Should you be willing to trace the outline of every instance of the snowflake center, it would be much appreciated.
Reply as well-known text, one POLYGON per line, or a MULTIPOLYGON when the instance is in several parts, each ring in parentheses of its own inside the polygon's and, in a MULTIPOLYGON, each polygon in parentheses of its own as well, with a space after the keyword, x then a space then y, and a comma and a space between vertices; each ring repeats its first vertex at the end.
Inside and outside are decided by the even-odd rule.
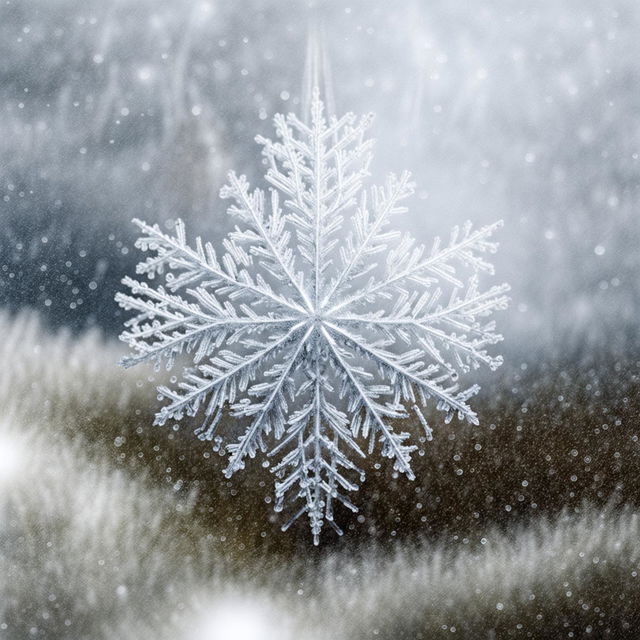
POLYGON ((310 319, 313 324, 318 327, 319 327, 325 322, 326 318, 326 317, 323 313, 319 312, 315 312, 310 315, 310 319))

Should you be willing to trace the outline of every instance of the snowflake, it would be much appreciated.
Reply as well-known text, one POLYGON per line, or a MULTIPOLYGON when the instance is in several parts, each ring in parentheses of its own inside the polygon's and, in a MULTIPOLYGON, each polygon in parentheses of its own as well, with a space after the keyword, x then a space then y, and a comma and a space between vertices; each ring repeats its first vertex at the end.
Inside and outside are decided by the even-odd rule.
POLYGON ((480 291, 477 272, 494 272, 483 256, 498 247, 490 238, 500 223, 474 230, 470 223, 454 229, 447 245, 436 239, 430 251, 390 227, 393 219, 406 210, 402 203, 415 190, 407 174, 389 176, 384 186, 365 190, 363 184, 371 158, 371 141, 363 138, 372 117, 326 117, 319 93, 315 90, 307 123, 292 115, 275 117, 276 142, 257 136, 268 165, 269 192, 251 189, 245 177, 231 172, 220 196, 232 202, 227 212, 241 223, 223 240, 221 253, 197 237, 194 248, 187 243, 184 225, 178 220, 172 234, 134 219, 142 234, 135 246, 151 254, 136 270, 149 279, 161 276, 165 283, 154 286, 126 277, 123 281, 132 293, 116 295, 121 307, 138 312, 121 336, 135 352, 123 360, 125 367, 149 360, 171 369, 179 355, 190 352, 196 368, 187 368, 176 388, 159 387, 160 396, 168 402, 157 412, 156 425, 203 413, 197 436, 223 445, 217 429, 226 408, 234 419, 235 442, 225 445, 229 456, 225 474, 229 478, 259 451, 280 459, 271 469, 275 474, 275 511, 292 502, 292 517, 282 530, 306 512, 316 545, 325 521, 342 534, 333 517, 336 502, 358 511, 345 494, 357 489, 365 474, 352 460, 372 454, 378 443, 382 456, 392 459, 394 469, 413 479, 410 457, 416 446, 408 443, 409 433, 396 431, 397 422, 414 414, 423 430, 422 440, 432 438, 432 430, 422 410, 431 399, 447 423, 456 415, 476 425, 478 418, 467 402, 479 387, 458 388, 458 374, 485 364, 492 370, 501 365, 501 357, 489 355, 487 348, 502 339, 486 316, 507 306, 506 284, 480 291), (468 271, 465 286, 458 271, 468 271))

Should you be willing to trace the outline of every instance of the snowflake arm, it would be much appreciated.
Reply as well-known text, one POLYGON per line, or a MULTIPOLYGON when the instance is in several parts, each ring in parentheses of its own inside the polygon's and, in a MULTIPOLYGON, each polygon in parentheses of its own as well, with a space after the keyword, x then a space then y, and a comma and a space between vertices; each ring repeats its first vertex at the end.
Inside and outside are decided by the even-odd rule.
POLYGON ((363 453, 345 431, 346 416, 325 398, 326 384, 323 380, 322 368, 318 360, 307 370, 311 377, 312 397, 304 408, 296 413, 292 419, 293 429, 287 441, 296 436, 297 444, 272 471, 282 479, 276 483, 276 511, 280 511, 289 492, 297 485, 296 499, 303 499, 303 504, 281 529, 287 530, 291 524, 304 514, 308 515, 315 545, 319 543, 320 532, 325 520, 341 535, 341 531, 333 519, 333 500, 337 500, 352 511, 357 512, 357 508, 337 489, 337 485, 350 492, 359 488, 338 470, 338 465, 348 470, 355 471, 363 478, 363 471, 354 465, 339 449, 338 444, 341 439, 347 442, 352 449, 364 457, 363 453), (327 433, 327 427, 334 432, 334 440, 330 439, 327 433))
POLYGON ((277 191, 272 190, 271 211, 267 227, 264 214, 264 193, 259 189, 250 194, 248 184, 244 176, 237 177, 234 172, 229 172, 229 184, 221 189, 221 199, 234 198, 237 204, 229 208, 229 213, 239 217, 254 228, 255 233, 237 231, 231 236, 235 240, 251 243, 251 252, 262 260, 262 265, 279 280, 293 287, 307 310, 311 310, 311 303, 303 286, 301 278, 294 274, 295 264, 293 251, 288 247, 289 237, 279 204, 277 191))
POLYGON ((472 276, 466 295, 460 298, 455 290, 446 306, 436 306, 441 294, 439 287, 431 294, 426 293, 420 296, 415 292, 410 299, 404 295, 397 303, 392 315, 387 316, 383 311, 371 314, 338 316, 333 319, 340 324, 355 325, 365 325, 381 330, 390 340, 395 336, 409 345, 414 337, 424 348, 440 365, 447 366, 447 362, 436 343, 454 352, 457 366, 461 370, 465 372, 482 364, 495 371, 502 363, 502 356, 491 356, 485 348, 502 340, 501 336, 495 332, 495 324, 491 322, 482 326, 476 319, 506 308, 508 302, 507 293, 510 288, 506 285, 497 285, 482 293, 477 292, 477 279, 472 276), (444 331, 442 325, 449 327, 460 333, 444 331))
POLYGON ((138 265, 137 273, 145 275, 151 279, 168 268, 167 285, 172 292, 194 282, 205 281, 209 288, 214 286, 220 294, 230 294, 231 299, 254 296, 251 301, 258 300, 276 308, 287 307, 290 311, 299 312, 304 310, 299 304, 284 295, 274 292, 272 287, 260 276, 253 278, 247 269, 251 262, 250 258, 243 250, 230 240, 225 241, 224 245, 228 252, 223 255, 221 266, 215 251, 210 243, 203 244, 199 238, 196 239, 196 250, 187 246, 184 225, 180 219, 175 223, 176 236, 171 236, 163 233, 157 225, 149 225, 135 218, 133 222, 145 233, 137 240, 136 246, 144 251, 153 250, 156 254, 138 265))
POLYGON ((465 418, 474 424, 478 424, 477 416, 466 403, 469 396, 475 394, 479 388, 475 386, 464 392, 452 395, 458 389, 456 385, 448 389, 441 387, 440 382, 449 378, 448 374, 434 379, 433 374, 438 372, 438 366, 425 367, 420 359, 422 352, 416 349, 403 353, 398 356, 389 351, 370 345, 363 339, 331 323, 327 323, 327 327, 335 334, 339 335, 353 346, 356 351, 373 360, 391 379, 392 383, 399 380, 401 393, 405 398, 414 402, 413 384, 423 394, 422 403, 426 404, 427 397, 435 397, 438 401, 437 408, 448 413, 444 421, 449 423, 456 411, 460 418, 465 418))
POLYGON ((410 480, 416 479, 410 466, 410 454, 418 447, 402 445, 402 442, 410 436, 406 433, 396 434, 386 422, 384 418, 403 418, 407 415, 390 406, 384 406, 375 401, 378 395, 375 390, 367 390, 366 385, 357 377, 363 375, 362 370, 349 365, 340 351, 338 346, 327 330, 323 329, 325 337, 332 350, 334 358, 340 369, 340 375, 344 382, 348 382, 353 390, 349 407, 354 417, 352 424, 352 434, 357 437, 360 433, 366 438, 371 431, 370 452, 373 448, 373 440, 376 430, 380 432, 384 446, 383 455, 395 460, 394 468, 406 474, 410 480), (361 423, 359 414, 362 409, 365 413, 365 420, 361 423))
POLYGON ((354 115, 348 114, 340 119, 333 118, 327 123, 323 113, 323 106, 317 95, 313 102, 310 128, 292 115, 287 117, 275 116, 276 133, 282 142, 274 142, 261 137, 257 138, 270 167, 265 177, 272 186, 290 198, 285 203, 290 209, 290 220, 296 229, 300 255, 310 265, 312 290, 309 297, 313 299, 314 308, 318 308, 325 274, 332 261, 331 254, 338 241, 334 236, 343 227, 342 211, 353 203, 354 197, 360 190, 370 159, 370 141, 363 141, 363 136, 371 121, 371 116, 365 116, 356 123, 354 115), (301 135, 302 141, 295 139, 294 131, 301 135), (331 146, 327 144, 331 138, 337 139, 331 146))
POLYGON ((494 273, 493 266, 481 257, 480 253, 497 251, 497 243, 488 240, 495 231, 502 226, 502 221, 493 224, 472 232, 470 222, 463 227, 463 237, 458 239, 459 229, 454 227, 449 245, 445 249, 440 249, 440 238, 436 236, 430 256, 424 259, 424 247, 413 248, 414 241, 407 236, 397 248, 388 255, 386 276, 379 280, 371 278, 365 287, 359 290, 332 306, 328 313, 335 314, 338 310, 364 302, 374 301, 376 297, 387 293, 389 289, 402 290, 400 286, 405 281, 429 287, 434 281, 441 279, 457 287, 462 287, 463 283, 456 277, 452 261, 457 260, 477 271, 484 271, 490 275, 494 273))
POLYGON ((268 434, 273 430, 278 441, 282 436, 283 427, 286 423, 287 404, 286 399, 286 391, 292 388, 292 381, 291 374, 297 367, 305 345, 313 331, 313 326, 306 329, 303 336, 284 361, 278 363, 265 373, 265 377, 276 377, 275 381, 258 384, 251 387, 248 394, 254 396, 258 395, 264 398, 261 402, 254 403, 244 402, 236 404, 233 408, 234 416, 256 416, 237 444, 229 446, 230 459, 225 472, 228 477, 244 467, 244 458, 248 455, 253 458, 257 449, 265 451, 263 436, 268 434))
POLYGON ((201 290, 190 291, 200 302, 202 306, 187 302, 179 296, 168 294, 162 286, 155 290, 145 284, 126 277, 122 282, 131 289, 133 295, 119 293, 115 298, 125 310, 137 310, 140 314, 126 323, 128 329, 120 336, 137 354, 122 359, 122 363, 126 368, 148 360, 154 361, 157 369, 162 359, 166 359, 168 369, 172 368, 176 356, 199 346, 193 359, 197 364, 216 344, 227 338, 234 341, 248 330, 257 326, 264 330, 282 324, 289 324, 296 319, 292 316, 278 318, 271 314, 259 316, 252 313, 244 317, 239 317, 216 304, 216 300, 201 290), (209 306, 216 314, 203 313, 202 308, 209 306))
POLYGON ((223 350, 207 364, 199 367, 200 374, 192 372, 186 374, 185 381, 179 384, 180 391, 175 391, 163 386, 159 387, 158 392, 170 400, 170 404, 162 407, 156 418, 156 424, 163 425, 169 418, 179 420, 186 414, 194 416, 205 399, 209 398, 204 415, 211 420, 208 426, 204 423, 197 433, 203 439, 211 439, 221 416, 224 404, 234 401, 237 391, 246 392, 250 380, 255 377, 257 371, 268 359, 288 345, 292 339, 303 327, 303 323, 297 323, 284 334, 277 334, 267 343, 246 340, 246 345, 258 348, 245 357, 233 351, 223 350))
POLYGON ((374 216, 371 220, 367 205, 366 192, 363 192, 360 206, 356 212, 355 221, 357 244, 354 245, 352 237, 348 237, 345 245, 340 252, 343 267, 338 276, 331 285, 323 301, 325 305, 335 295, 340 293, 342 285, 349 281, 366 274, 375 264, 365 260, 384 250, 397 235, 396 233, 380 233, 384 226, 389 223, 392 215, 406 212, 406 208, 398 205, 401 200, 410 196, 414 190, 414 185, 409 182, 410 173, 405 172, 399 179, 392 175, 388 178, 386 188, 372 188, 372 195, 374 216))

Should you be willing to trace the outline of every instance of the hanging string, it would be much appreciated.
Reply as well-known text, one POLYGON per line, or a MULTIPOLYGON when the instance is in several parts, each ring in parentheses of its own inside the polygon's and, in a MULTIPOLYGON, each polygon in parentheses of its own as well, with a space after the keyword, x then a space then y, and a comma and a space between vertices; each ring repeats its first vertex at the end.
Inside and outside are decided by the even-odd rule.
POLYGON ((308 28, 306 59, 303 78, 302 97, 302 112, 306 122, 309 117, 314 88, 318 89, 325 106, 325 114, 329 117, 335 114, 335 104, 331 69, 326 44, 326 33, 324 22, 319 14, 318 8, 315 4, 311 9, 311 15, 308 28))

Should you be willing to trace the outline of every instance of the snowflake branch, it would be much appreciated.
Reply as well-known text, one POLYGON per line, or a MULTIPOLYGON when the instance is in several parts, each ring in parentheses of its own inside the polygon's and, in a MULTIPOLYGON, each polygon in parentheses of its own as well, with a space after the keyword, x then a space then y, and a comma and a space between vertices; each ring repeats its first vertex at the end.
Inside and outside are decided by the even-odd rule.
POLYGON ((419 376, 420 372, 416 373, 404 367, 394 359, 394 355, 388 352, 379 351, 373 347, 362 342, 348 332, 331 323, 325 323, 331 330, 339 334, 354 345, 361 352, 367 354, 383 367, 394 371, 405 379, 421 388, 429 395, 437 398, 442 401, 447 409, 455 409, 458 413, 466 418, 473 424, 479 424, 475 412, 462 400, 455 397, 432 381, 419 376))
MULTIPOLYGON (((323 515, 321 497, 320 493, 322 480, 321 475, 321 466, 322 460, 321 451, 322 425, 322 416, 321 399, 323 392, 321 387, 320 368, 320 363, 318 358, 316 358, 315 369, 315 404, 313 420, 314 464, 313 464, 315 475, 313 484, 314 494, 312 502, 306 506, 311 520, 311 528, 315 546, 319 545, 319 537, 323 521, 323 515)), ((316 293, 316 305, 317 303, 317 291, 316 293)))
POLYGON ((215 303, 215 299, 203 291, 188 290, 190 294, 195 296, 215 312, 215 316, 204 313, 197 304, 187 302, 179 296, 168 294, 161 287, 157 290, 125 276, 123 283, 131 288, 132 292, 147 296, 149 300, 121 293, 116 294, 116 301, 125 309, 139 311, 139 315, 126 323, 132 330, 123 332, 120 338, 140 353, 134 356, 122 358, 121 365, 128 367, 152 359, 157 365, 162 357, 168 357, 168 368, 172 368, 176 354, 182 352, 185 346, 189 349, 198 342, 203 342, 196 357, 196 363, 205 354, 214 334, 225 335, 233 331, 235 339, 244 329, 263 330, 271 326, 295 322, 299 317, 290 317, 279 318, 254 314, 247 317, 230 316, 229 310, 215 303), (164 318, 166 322, 153 321, 154 317, 164 318), (182 327, 186 330, 184 332, 174 331, 182 327), (156 338, 149 343, 145 341, 156 338))
POLYGON ((238 443, 228 447, 231 456, 228 464, 224 472, 228 478, 238 470, 244 468, 244 459, 247 454, 253 455, 257 447, 255 440, 260 431, 265 419, 273 420, 275 416, 269 413, 276 400, 282 393, 283 387, 297 363, 303 348, 313 330, 313 326, 310 326, 287 359, 287 363, 280 374, 278 380, 273 384, 268 397, 264 402, 258 405, 240 404, 235 409, 235 415, 240 416, 245 415, 258 414, 238 443))
MULTIPOLYGON (((436 276, 445 278, 456 286, 461 286, 461 283, 448 272, 437 268, 441 266, 447 264, 449 260, 458 259, 471 265, 477 270, 483 270, 493 274, 493 266, 472 254, 473 249, 486 250, 494 250, 495 244, 487 243, 486 239, 498 228, 502 226, 502 221, 486 226, 466 236, 459 242, 453 242, 444 250, 438 251, 436 246, 430 257, 424 260, 416 260, 415 257, 400 258, 401 264, 408 261, 409 265, 390 275, 385 280, 377 282, 372 281, 362 290, 350 296, 333 306, 327 311, 327 315, 334 315, 338 310, 366 299, 370 299, 384 290, 405 279, 415 278, 426 271, 433 271, 436 276)), ((406 251, 398 252, 406 255, 406 251)))
POLYGON ((219 280, 227 284, 231 289, 238 292, 249 291, 262 298, 286 307, 293 311, 304 312, 303 307, 275 293, 270 289, 253 283, 246 271, 241 272, 246 279, 241 280, 226 272, 221 268, 209 243, 206 246, 206 253, 198 241, 198 252, 194 251, 185 243, 183 222, 179 220, 175 224, 179 236, 175 238, 161 232, 158 225, 151 226, 138 219, 133 219, 134 223, 150 237, 140 238, 136 244, 142 248, 152 248, 153 244, 158 244, 157 249, 159 254, 157 258, 138 265, 137 273, 152 275, 160 270, 164 263, 170 263, 178 267, 192 270, 182 279, 177 278, 167 282, 167 286, 174 290, 196 279, 202 279, 208 275, 214 277, 214 283, 219 280))
MULTIPOLYGON (((483 362, 493 371, 502 364, 502 357, 491 357, 482 347, 502 341, 502 336, 489 328, 483 328, 475 323, 475 318, 505 308, 509 300, 505 294, 509 289, 508 285, 498 285, 481 294, 477 294, 473 278, 467 296, 460 299, 454 296, 450 304, 435 312, 421 316, 417 315, 424 297, 415 305, 412 315, 404 314, 393 316, 386 316, 381 313, 365 315, 349 315, 332 317, 332 321, 359 325, 364 324, 374 328, 412 329, 418 333, 423 333, 439 341, 446 347, 465 353, 470 362, 483 362), (446 323, 474 335, 474 338, 447 332, 434 326, 442 322, 446 323)), ((450 367, 429 339, 429 351, 440 364, 450 367)))
POLYGON ((314 158, 313 164, 314 176, 313 212, 314 226, 314 259, 313 266, 314 288, 314 310, 318 311, 320 297, 321 275, 321 244, 322 236, 321 215, 323 202, 322 191, 324 184, 323 172, 325 165, 323 157, 325 148, 322 139, 322 131, 324 127, 324 119, 322 115, 322 105, 314 95, 315 105, 312 109, 313 113, 312 117, 313 133, 311 147, 314 158))
POLYGON ((367 212, 365 202, 356 215, 356 221, 360 226, 360 235, 365 234, 357 248, 332 285, 329 292, 323 299, 322 307, 339 291, 341 286, 349 276, 352 270, 362 258, 369 244, 388 220, 390 215, 394 210, 398 201, 412 194, 414 186, 409 183, 410 173, 404 172, 398 181, 390 177, 387 197, 382 189, 382 202, 368 231, 366 231, 367 223, 367 212))
MULTIPOLYGON (((243 211, 249 214, 250 220, 258 231, 260 236, 282 272, 301 298, 308 310, 312 309, 311 303, 297 276, 293 272, 294 265, 291 252, 288 257, 282 254, 282 246, 278 246, 278 241, 273 238, 263 222, 263 206, 257 205, 263 197, 262 192, 258 191, 252 196, 248 193, 249 185, 244 176, 238 178, 234 172, 229 172, 228 176, 230 184, 222 188, 220 195, 223 199, 233 197, 243 206, 243 211)), ((278 214, 276 201, 274 201, 271 221, 273 225, 278 214)))
POLYGON ((327 331, 323 328, 323 334, 332 351, 335 359, 347 377, 358 394, 365 409, 378 425, 384 439, 396 460, 396 469, 406 474, 410 480, 416 479, 409 463, 409 453, 416 448, 403 446, 398 439, 406 434, 397 434, 393 432, 391 427, 386 424, 379 412, 392 417, 402 417, 398 413, 385 408, 371 399, 364 388, 340 353, 334 341, 327 331))
MULTIPOLYGON (((206 365, 201 366, 201 372, 210 374, 212 378, 203 378, 193 375, 188 378, 195 384, 181 383, 180 387, 188 391, 183 396, 165 387, 159 387, 160 393, 173 401, 170 405, 163 407, 156 416, 156 423, 162 425, 170 418, 180 419, 186 409, 191 411, 191 416, 195 413, 203 397, 243 372, 256 366, 270 354, 288 342, 294 334, 304 326, 304 322, 299 322, 286 333, 272 341, 261 349, 245 359, 234 356, 241 361, 233 367, 230 362, 217 359, 217 363, 227 366, 222 370, 206 365)), ((224 396, 217 399, 218 408, 222 406, 226 400, 224 396)), ((214 409, 210 406, 210 413, 214 409)))
POLYGON ((137 309, 147 315, 159 315, 172 319, 176 319, 180 317, 196 319, 207 322, 214 320, 214 318, 202 312, 196 304, 187 302, 178 295, 169 294, 161 287, 154 289, 144 282, 139 282, 127 276, 120 282, 130 288, 133 295, 128 295, 120 293, 116 294, 116 299, 125 309, 137 309), (168 310, 169 306, 186 315, 180 316, 168 310), (143 295, 151 299, 146 301, 136 295, 143 295))

